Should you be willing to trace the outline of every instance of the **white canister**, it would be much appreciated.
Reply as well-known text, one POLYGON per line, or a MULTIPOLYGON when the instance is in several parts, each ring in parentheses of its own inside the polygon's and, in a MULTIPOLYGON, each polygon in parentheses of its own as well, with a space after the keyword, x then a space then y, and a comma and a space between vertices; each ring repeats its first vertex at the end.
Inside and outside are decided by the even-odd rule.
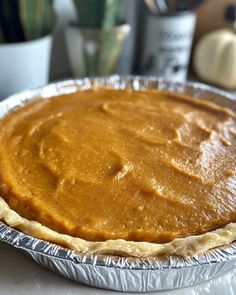
POLYGON ((169 80, 173 80, 182 82, 186 80, 191 50, 193 36, 195 27, 196 17, 195 13, 191 11, 176 13, 172 15, 164 15, 157 16, 151 15, 147 18, 146 31, 144 39, 144 47, 141 67, 142 73, 165 78, 169 80))
POLYGON ((0 44, 0 99, 3 99, 12 94, 21 91, 25 89, 31 88, 43 85, 48 82, 52 38, 51 36, 47 36, 36 40, 19 43, 7 44, 0 44))

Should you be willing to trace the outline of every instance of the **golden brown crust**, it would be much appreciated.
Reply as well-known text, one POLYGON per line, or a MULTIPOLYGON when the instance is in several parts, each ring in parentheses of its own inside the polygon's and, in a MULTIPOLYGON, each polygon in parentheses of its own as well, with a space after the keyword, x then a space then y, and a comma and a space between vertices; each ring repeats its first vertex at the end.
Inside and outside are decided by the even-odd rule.
POLYGON ((236 223, 231 223, 223 228, 207 233, 201 235, 175 239, 168 243, 162 244, 143 242, 136 242, 121 240, 110 240, 103 242, 91 242, 78 238, 76 238, 56 232, 37 222, 28 220, 22 217, 14 211, 10 209, 5 200, 0 197, 0 219, 12 227, 20 230, 27 234, 61 245, 75 251, 77 253, 90 254, 94 253, 113 254, 124 256, 145 257, 152 256, 156 256, 164 254, 177 255, 185 257, 189 257, 198 254, 204 253, 210 249, 227 244, 235 240, 236 240, 236 223))

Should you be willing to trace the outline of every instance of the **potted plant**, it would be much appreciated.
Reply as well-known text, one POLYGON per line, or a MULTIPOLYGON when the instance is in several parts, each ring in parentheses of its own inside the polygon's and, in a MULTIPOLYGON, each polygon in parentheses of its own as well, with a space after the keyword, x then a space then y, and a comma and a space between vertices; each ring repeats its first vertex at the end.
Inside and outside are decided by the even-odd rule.
POLYGON ((115 69, 125 41, 130 31, 130 24, 122 23, 121 18, 124 2, 123 0, 74 0, 75 7, 78 17, 78 23, 71 23, 66 30, 66 40, 69 58, 72 70, 75 76, 81 76, 108 75, 113 73, 115 69))
POLYGON ((13 93, 28 88, 48 83, 48 77, 52 39, 51 32, 53 28, 55 17, 52 0, 0 0, 0 87, 0 100, 13 93))

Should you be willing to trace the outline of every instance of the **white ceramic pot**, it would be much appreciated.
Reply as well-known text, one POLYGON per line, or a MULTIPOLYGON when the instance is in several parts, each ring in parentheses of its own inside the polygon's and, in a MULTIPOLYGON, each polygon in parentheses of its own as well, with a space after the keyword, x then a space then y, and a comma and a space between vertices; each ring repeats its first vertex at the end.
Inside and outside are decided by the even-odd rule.
POLYGON ((52 36, 47 36, 36 40, 19 43, 7 44, 0 44, 0 99, 3 99, 12 94, 16 92, 22 91, 22 90, 39 86, 46 84, 48 81, 50 59, 52 40, 52 36))

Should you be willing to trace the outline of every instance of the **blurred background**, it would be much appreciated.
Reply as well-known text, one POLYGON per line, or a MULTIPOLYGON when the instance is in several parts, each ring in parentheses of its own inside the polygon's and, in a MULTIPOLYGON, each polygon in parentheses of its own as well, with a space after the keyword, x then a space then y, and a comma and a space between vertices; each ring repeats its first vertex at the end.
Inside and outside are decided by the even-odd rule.
POLYGON ((236 0, 104 0, 0 0, 0 100, 13 93, 26 89, 43 85, 51 81, 78 77, 107 75, 114 74, 151 75, 182 82, 188 80, 200 81, 209 84, 234 92, 236 87, 236 0))

